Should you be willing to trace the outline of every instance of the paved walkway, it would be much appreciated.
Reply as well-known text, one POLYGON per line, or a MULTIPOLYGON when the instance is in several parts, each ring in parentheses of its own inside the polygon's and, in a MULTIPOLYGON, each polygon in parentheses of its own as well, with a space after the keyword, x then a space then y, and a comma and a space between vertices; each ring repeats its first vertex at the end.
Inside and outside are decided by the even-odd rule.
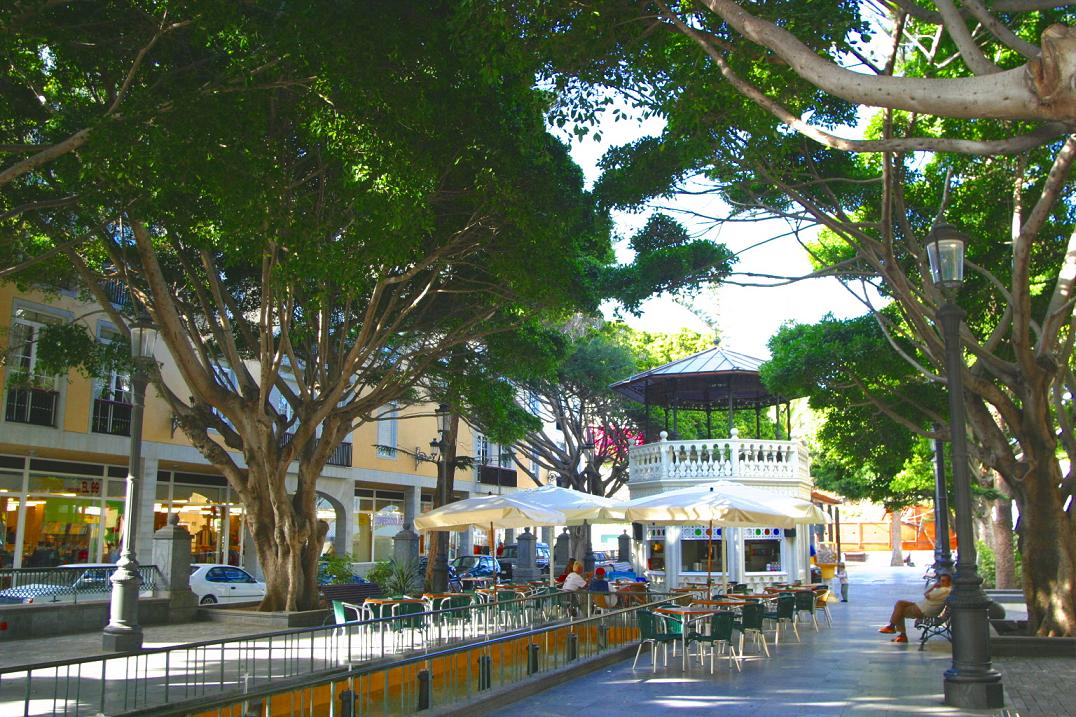
MULTIPOLYGON (((517 717, 521 715, 609 717, 683 717, 710 712, 726 717, 818 717, 885 714, 894 715, 996 715, 998 711, 960 711, 943 706, 943 674, 951 662, 950 643, 935 637, 921 653, 915 640, 905 645, 894 644, 875 630, 887 621, 894 599, 916 597, 922 590, 922 568, 895 568, 878 564, 850 564, 850 603, 831 603, 834 625, 815 633, 811 627, 801 625, 802 643, 784 637, 770 659, 754 657, 749 647, 742 673, 731 672, 720 662, 714 677, 696 664, 682 673, 679 656, 655 674, 650 672, 649 655, 644 652, 638 672, 631 669, 631 660, 570 682, 492 713, 488 717, 517 717)), ((1021 717, 1076 717, 1076 660, 1065 658, 999 658, 993 665, 1004 674, 1006 708, 1021 717)))

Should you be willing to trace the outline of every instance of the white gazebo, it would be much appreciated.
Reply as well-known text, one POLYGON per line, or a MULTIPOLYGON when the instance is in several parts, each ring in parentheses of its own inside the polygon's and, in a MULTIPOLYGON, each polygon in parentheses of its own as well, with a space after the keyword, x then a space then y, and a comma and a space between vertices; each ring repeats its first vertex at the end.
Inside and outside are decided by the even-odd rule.
MULTIPOLYGON (((813 485, 806 446, 791 437, 789 398, 773 395, 762 384, 758 372, 762 360, 716 347, 630 377, 613 385, 613 389, 646 406, 648 423, 653 405, 665 408, 665 426, 648 426, 644 432, 648 437, 658 431, 658 440, 630 448, 628 486, 632 499, 719 480, 738 483, 778 495, 810 500, 813 485), (708 436, 712 434, 712 414, 718 410, 727 422, 729 438, 688 440, 675 439, 678 410, 705 411, 708 436), (777 406, 778 440, 760 440, 761 411, 777 406), (741 438, 734 425, 735 416, 742 412, 754 412, 756 438, 741 438), (782 407, 785 425, 781 427, 782 407)), ((758 526, 720 529, 717 538, 729 541, 729 563, 716 572, 728 580, 755 586, 798 580, 809 582, 809 530, 805 527, 758 526)), ((635 546, 634 567, 671 587, 685 583, 706 582, 707 525, 671 525, 643 524, 641 545, 635 546)))

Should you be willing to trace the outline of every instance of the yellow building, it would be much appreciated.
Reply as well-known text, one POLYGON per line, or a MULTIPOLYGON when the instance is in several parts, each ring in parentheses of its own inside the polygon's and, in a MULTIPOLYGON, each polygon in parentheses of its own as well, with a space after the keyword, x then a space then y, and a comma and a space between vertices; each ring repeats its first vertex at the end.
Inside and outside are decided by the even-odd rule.
MULTIPOLYGON (((131 409, 131 388, 127 375, 88 380, 73 370, 67 376, 43 376, 36 373, 37 351, 34 337, 49 322, 80 322, 104 343, 118 335, 99 307, 80 301, 74 293, 19 292, 10 284, 0 286, 0 347, 4 352, 3 414, 0 418, 0 528, 3 532, 0 567, 42 567, 68 563, 113 560, 123 519, 131 409)), ((359 564, 391 557, 391 536, 417 512, 430 508, 436 481, 436 465, 413 457, 438 435, 429 407, 392 412, 390 419, 360 426, 333 454, 319 481, 319 514, 330 523, 330 543, 337 554, 350 553, 359 564)), ((137 540, 140 562, 148 563, 151 532, 164 525, 171 511, 194 537, 195 560, 239 564, 258 570, 241 521, 242 510, 225 481, 175 427, 169 410, 150 387, 147 392, 143 439, 144 483, 137 540)), ((511 455, 461 424, 458 453, 478 458, 475 471, 457 471, 455 486, 459 498, 517 484, 511 455)), ((489 545, 489 536, 467 532, 454 537, 452 551, 470 552, 474 543, 489 545)), ((158 344, 156 357, 169 384, 183 385, 165 348, 158 344)), ((123 303, 125 293, 118 286, 113 300, 123 303)))

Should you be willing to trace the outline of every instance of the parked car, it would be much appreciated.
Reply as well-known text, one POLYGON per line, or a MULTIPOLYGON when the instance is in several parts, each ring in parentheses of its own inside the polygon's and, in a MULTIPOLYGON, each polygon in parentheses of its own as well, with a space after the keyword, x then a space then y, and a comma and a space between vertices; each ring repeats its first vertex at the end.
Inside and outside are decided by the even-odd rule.
POLYGON ((493 556, 485 555, 464 555, 456 558, 450 564, 460 579, 472 577, 499 577, 501 573, 500 565, 493 556))
POLYGON ((604 551, 593 551, 595 569, 601 567, 607 570, 607 571, 614 566, 615 562, 612 556, 612 554, 604 551))
MULTIPOLYGON (((459 580, 459 577, 452 563, 448 564, 448 586, 450 592, 461 592, 463 588, 462 584, 459 580)), ((429 559, 427 555, 421 555, 418 560, 419 573, 425 577, 429 559)))
MULTIPOLYGON (((518 560, 518 544, 510 544, 503 546, 502 554, 497 557, 501 570, 506 578, 511 578, 513 574, 513 570, 514 566, 518 560)), ((535 564, 540 573, 548 570, 550 558, 550 551, 549 547, 546 543, 536 542, 536 559, 535 564)))
POLYGON ((266 584, 258 581, 246 571, 241 568, 224 564, 197 563, 191 565, 190 587, 201 605, 209 605, 218 603, 239 602, 260 600, 265 596, 266 584))
MULTIPOLYGON (((117 569, 114 563, 80 563, 23 571, 19 572, 33 574, 29 581, 0 591, 0 604, 29 604, 109 600, 111 596, 112 585, 110 580, 111 574, 117 569)), ((148 594, 152 588, 143 585, 142 593, 148 594)))

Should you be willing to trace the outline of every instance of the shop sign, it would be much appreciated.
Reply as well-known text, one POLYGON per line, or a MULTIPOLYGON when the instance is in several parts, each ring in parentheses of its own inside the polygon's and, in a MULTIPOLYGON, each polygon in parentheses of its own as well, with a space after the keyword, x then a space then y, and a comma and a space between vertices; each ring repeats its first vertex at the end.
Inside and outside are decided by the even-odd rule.
POLYGON ((91 496, 96 497, 100 496, 102 481, 94 479, 77 479, 73 480, 69 479, 64 482, 71 492, 74 492, 80 496, 91 496))
POLYGON ((372 527, 376 535, 383 536, 391 536, 398 532, 403 528, 404 518, 403 514, 394 506, 390 506, 374 513, 372 517, 372 527))

